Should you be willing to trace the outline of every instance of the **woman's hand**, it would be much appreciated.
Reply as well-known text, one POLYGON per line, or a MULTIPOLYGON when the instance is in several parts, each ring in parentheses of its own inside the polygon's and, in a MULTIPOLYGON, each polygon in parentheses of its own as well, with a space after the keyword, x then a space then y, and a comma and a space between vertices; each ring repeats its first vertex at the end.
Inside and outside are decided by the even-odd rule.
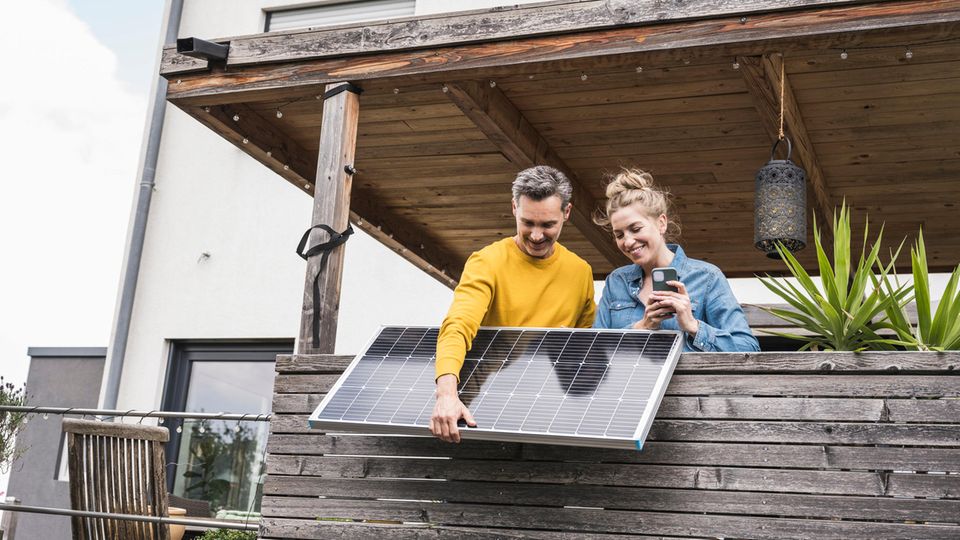
POLYGON ((678 326, 689 335, 695 336, 699 329, 699 321, 693 317, 692 307, 688 293, 683 283, 678 281, 668 281, 667 284, 676 288, 678 292, 668 291, 653 291, 650 296, 650 301, 647 310, 659 314, 665 312, 673 312, 677 318, 678 326))
POLYGON ((632 329, 638 329, 655 330, 659 329, 663 320, 673 315, 672 308, 662 305, 657 304, 652 294, 646 305, 643 318, 632 325, 632 329))

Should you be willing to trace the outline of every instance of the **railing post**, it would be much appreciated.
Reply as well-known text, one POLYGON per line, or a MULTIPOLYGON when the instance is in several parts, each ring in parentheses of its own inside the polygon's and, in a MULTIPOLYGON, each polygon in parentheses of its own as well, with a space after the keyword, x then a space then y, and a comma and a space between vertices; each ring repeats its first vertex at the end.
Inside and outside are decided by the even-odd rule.
MULTIPOLYGON (((327 225, 338 233, 345 231, 349 224, 350 200, 359 111, 359 97, 360 89, 348 83, 327 84, 324 100, 314 197, 314 205, 311 225, 327 225)), ((320 268, 323 255, 318 254, 308 259, 300 329, 296 352, 303 354, 334 353, 345 245, 333 249, 326 258, 326 265, 318 279, 319 300, 314 303, 314 281, 320 268), (318 340, 314 340, 315 317, 319 326, 318 340)), ((327 233, 314 229, 307 247, 328 241, 327 233)))
MULTIPOLYGON (((7 510, 3 512, 3 516, 0 522, 0 540, 15 540, 15 535, 18 512, 7 510)), ((8 504, 16 505, 20 505, 21 501, 15 497, 7 496, 4 502, 8 504)))

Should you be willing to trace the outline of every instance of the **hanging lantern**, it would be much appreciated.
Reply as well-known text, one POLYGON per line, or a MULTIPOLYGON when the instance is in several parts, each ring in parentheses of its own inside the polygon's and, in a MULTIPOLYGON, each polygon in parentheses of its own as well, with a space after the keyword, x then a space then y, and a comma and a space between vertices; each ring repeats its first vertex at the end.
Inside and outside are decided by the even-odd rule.
POLYGON ((805 248, 806 232, 806 172, 791 161, 792 145, 787 137, 776 140, 772 148, 770 160, 758 171, 755 181, 755 246, 771 258, 779 258, 776 248, 777 242, 781 242, 791 253, 805 248), (783 160, 774 159, 776 150, 782 139, 787 141, 787 157, 783 160))

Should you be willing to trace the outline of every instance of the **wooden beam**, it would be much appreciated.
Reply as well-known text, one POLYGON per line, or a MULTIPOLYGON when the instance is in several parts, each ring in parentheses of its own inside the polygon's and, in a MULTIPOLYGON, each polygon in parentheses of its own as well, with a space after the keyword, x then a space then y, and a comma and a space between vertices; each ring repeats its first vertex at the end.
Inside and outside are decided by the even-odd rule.
POLYGON ((499 88, 473 81, 444 84, 445 93, 478 127, 500 150, 506 158, 521 170, 537 165, 547 165, 560 170, 567 175, 573 186, 571 222, 614 267, 619 267, 628 261, 615 246, 612 235, 592 221, 592 215, 599 203, 578 180, 572 171, 550 147, 548 143, 499 88))
MULTIPOLYGON (((359 92, 351 85, 341 83, 326 86, 327 92, 341 91, 325 98, 320 135, 312 224, 325 224, 337 232, 344 231, 349 225, 350 199, 353 176, 345 170, 354 165, 359 110, 359 92)), ((301 353, 333 354, 336 338, 342 273, 345 249, 341 245, 324 256, 319 254, 308 258, 301 321, 297 349, 301 353), (321 262, 325 258, 326 266, 321 269, 321 262), (319 289, 314 289, 315 279, 319 289), (323 298, 314 298, 317 293, 323 298), (313 331, 316 326, 320 332, 313 331)), ((329 240, 329 236, 321 231, 314 230, 307 247, 329 240)))
MULTIPOLYGON (((317 152, 306 150, 249 107, 242 104, 196 107, 183 107, 184 111, 308 195, 315 196, 314 181, 316 174, 317 152)), ((437 240, 428 234, 419 226, 377 205, 361 190, 353 190, 350 207, 350 221, 409 262, 449 288, 455 288, 464 262, 438 245, 437 240)))
POLYGON ((456 288, 465 262, 442 247, 436 239, 421 231, 419 227, 408 220, 384 209, 376 203, 374 197, 358 189, 351 200, 351 221, 357 226, 424 272, 449 288, 456 288))
MULTIPOLYGON (((840 6, 863 3, 871 0, 759 0, 717 1, 661 0, 657 2, 638 2, 634 0, 579 0, 533 5, 519 5, 472 11, 447 13, 325 28, 259 34, 216 40, 231 45, 226 66, 235 67, 266 63, 301 61, 338 56, 375 53, 522 38, 599 29, 720 17, 747 16, 802 8, 840 6)), ((172 45, 164 50, 161 72, 164 76, 208 69, 208 61, 179 54, 172 45)))
POLYGON ((941 39, 952 34, 956 22, 960 21, 960 0, 910 0, 875 4, 829 7, 750 16, 744 22, 738 17, 652 25, 611 30, 599 30, 566 35, 528 38, 521 41, 482 43, 370 55, 326 58, 279 64, 262 64, 196 74, 163 73, 171 81, 167 99, 193 105, 288 98, 315 89, 317 85, 347 79, 356 81, 392 77, 417 76, 421 82, 439 82, 450 77, 449 72, 458 71, 457 79, 477 79, 498 74, 586 68, 596 62, 628 64, 639 61, 633 54, 642 52, 645 65, 672 64, 681 60, 758 55, 770 50, 788 51, 796 47, 811 49, 850 47, 869 42, 871 46, 904 44, 921 39, 941 39), (889 30, 900 28, 911 33, 907 38, 889 30))
MULTIPOLYGON (((790 85, 788 76, 783 72, 783 100, 784 130, 793 143, 794 160, 806 171, 811 190, 815 213, 819 226, 825 233, 827 239, 831 238, 833 208, 825 177, 808 132, 798 103, 790 85)), ((749 92, 753 98, 762 123, 771 143, 779 139, 781 71, 783 64, 782 55, 775 53, 757 57, 737 57, 741 72, 749 92)))

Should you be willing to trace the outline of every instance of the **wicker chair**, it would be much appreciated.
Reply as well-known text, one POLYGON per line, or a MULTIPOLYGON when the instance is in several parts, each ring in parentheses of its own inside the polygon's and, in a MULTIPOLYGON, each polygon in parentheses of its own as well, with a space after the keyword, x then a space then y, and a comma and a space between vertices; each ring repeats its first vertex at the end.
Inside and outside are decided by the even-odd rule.
MULTIPOLYGON (((67 434, 71 505, 74 510, 156 516, 166 516, 168 507, 163 445, 169 438, 168 429, 159 427, 67 419, 63 419, 63 430, 67 434)), ((170 540, 168 525, 134 521, 84 517, 72 517, 73 540, 103 540, 120 538, 126 540, 170 540)))

